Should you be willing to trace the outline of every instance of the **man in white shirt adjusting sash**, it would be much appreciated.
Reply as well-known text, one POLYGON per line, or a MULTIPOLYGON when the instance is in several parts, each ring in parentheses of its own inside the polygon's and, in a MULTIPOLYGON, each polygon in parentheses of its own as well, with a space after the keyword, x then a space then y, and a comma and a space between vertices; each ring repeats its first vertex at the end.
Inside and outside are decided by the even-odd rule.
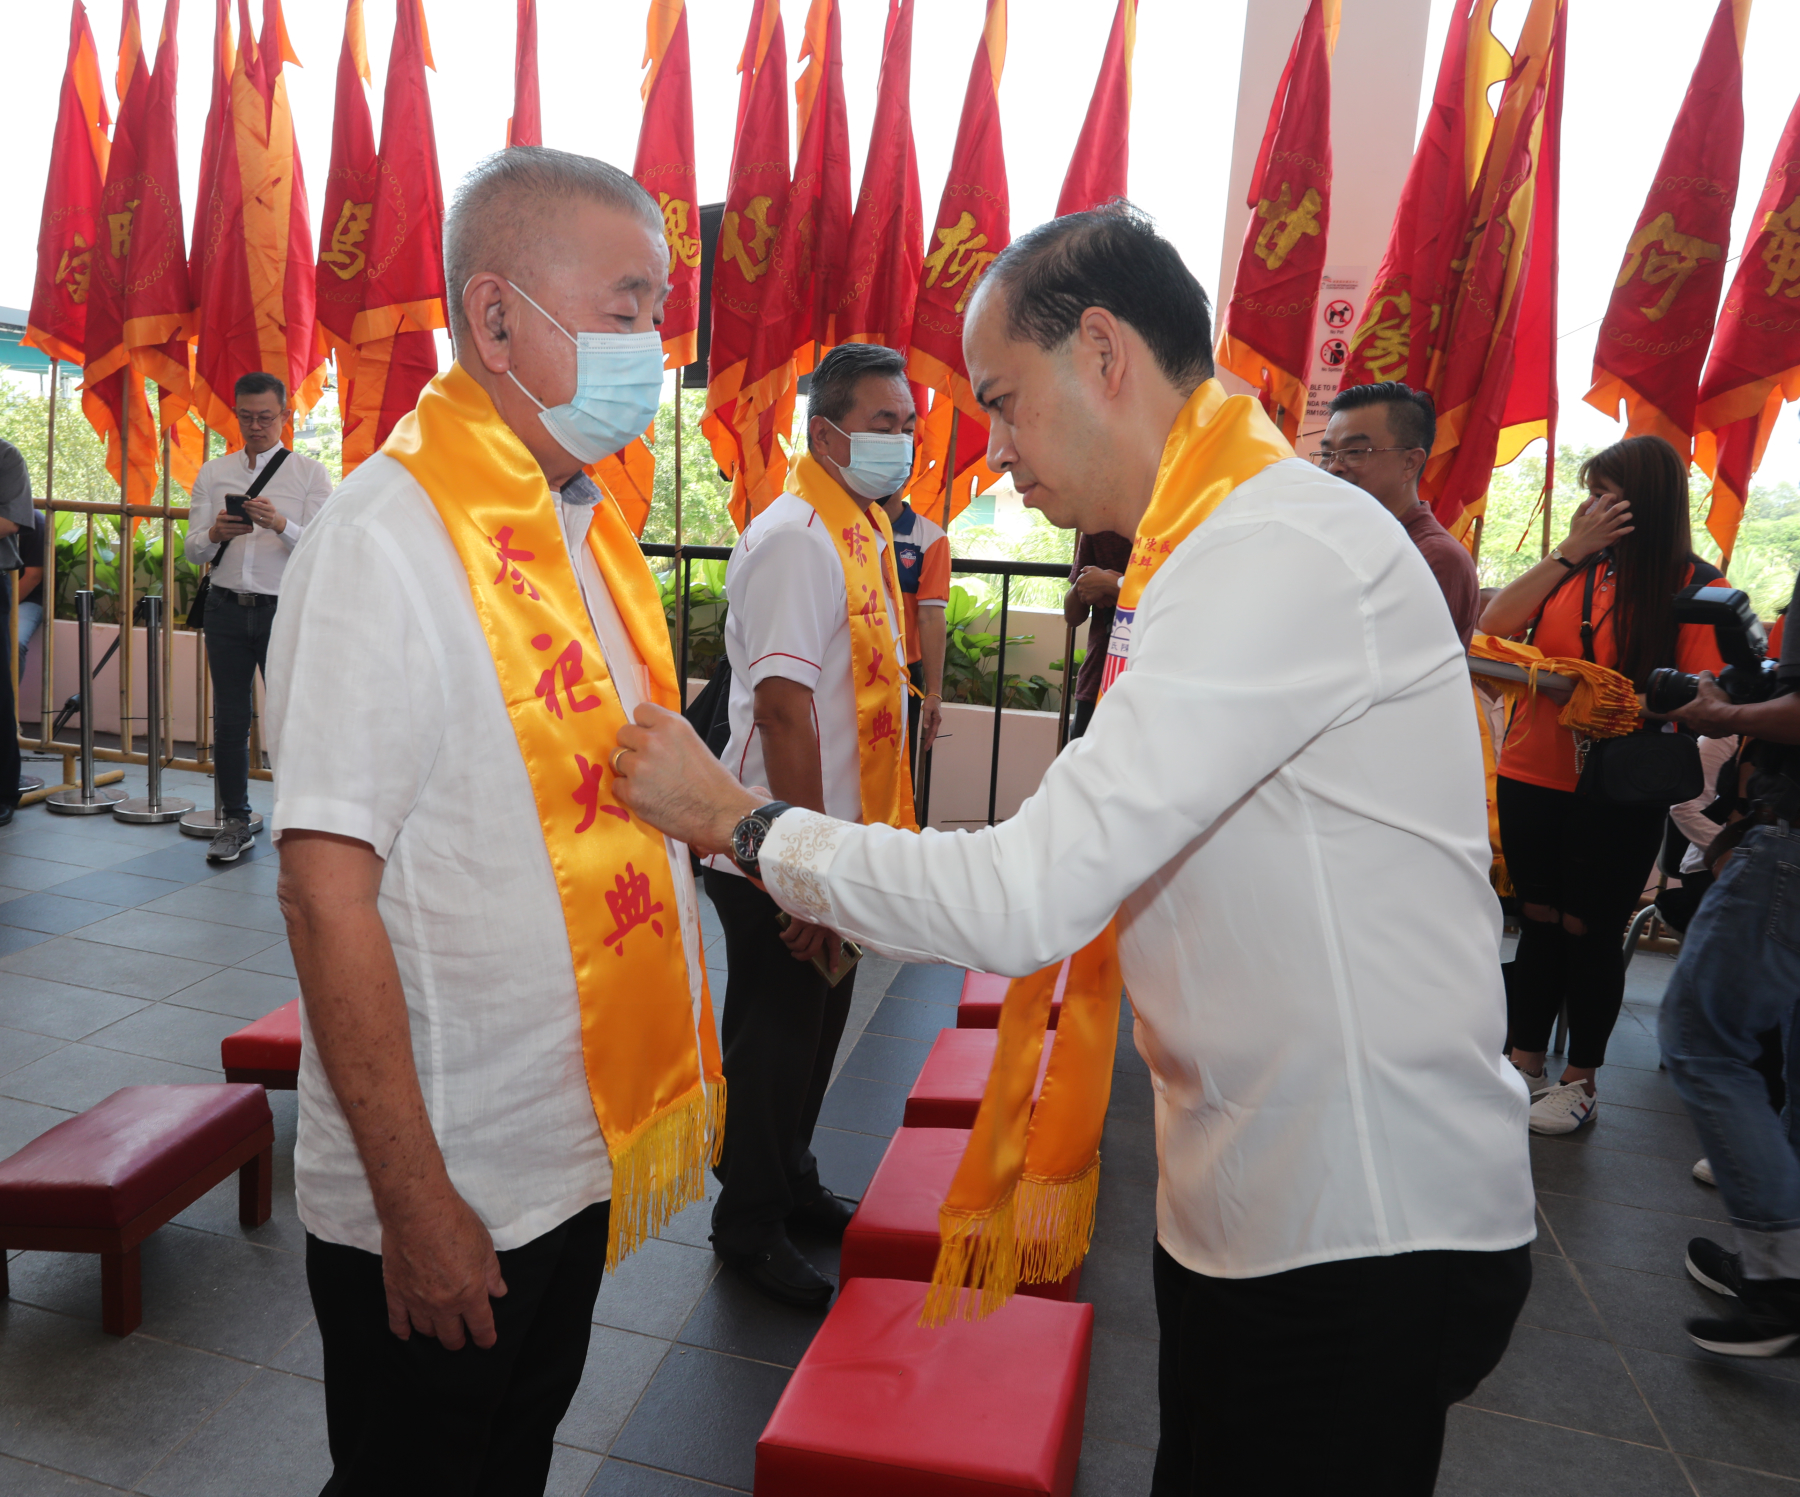
POLYGON ((1298 460, 1253 399, 1228 396, 1212 376, 1208 299, 1171 247, 1128 204, 1060 218, 1020 238, 993 264, 969 308, 964 343, 972 383, 992 422, 988 458, 1056 525, 1134 536, 1107 690, 1086 736, 1066 748, 1015 818, 989 830, 913 835, 791 808, 772 816, 717 768, 679 717, 643 707, 621 735, 619 796, 642 817, 701 848, 729 848, 787 911, 897 956, 1019 974, 1003 1009, 1001 1051, 976 1130, 1024 1148, 969 1150, 944 1208, 938 1287, 975 1286, 984 1305, 1079 1258, 1091 1226, 1099 1128, 1111 1079, 1107 1016, 1123 973, 1153 1086, 1160 1172, 1153 1274, 1161 1329, 1158 1494, 1342 1490, 1430 1492, 1448 1411, 1498 1362, 1528 1287, 1533 1218, 1524 1088, 1504 1060, 1499 908, 1490 889, 1481 761, 1462 652, 1429 570, 1402 530, 1358 491, 1298 460), (1047 1016, 1052 966, 1078 950, 1041 1106, 1029 1115, 1031 1046, 1007 1059, 1007 1026, 1047 1016))

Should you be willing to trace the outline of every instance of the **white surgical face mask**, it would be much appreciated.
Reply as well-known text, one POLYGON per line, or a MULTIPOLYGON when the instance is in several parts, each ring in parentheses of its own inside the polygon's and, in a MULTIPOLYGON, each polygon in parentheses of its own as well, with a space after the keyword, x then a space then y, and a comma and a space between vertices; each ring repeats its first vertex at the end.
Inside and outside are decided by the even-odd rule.
POLYGON ((914 457, 912 436, 904 433, 892 434, 866 432, 846 433, 833 422, 832 428, 848 438, 850 445, 850 460, 839 469, 845 483, 853 493, 866 500, 884 500, 899 491, 912 472, 914 457))
POLYGON ((572 334, 519 287, 512 287, 577 346, 576 390, 572 402, 548 408, 509 369, 508 376, 540 409, 540 418, 552 438, 579 462, 587 465, 614 454, 645 432, 659 409, 664 382, 664 354, 658 332, 623 334, 589 333, 572 334))

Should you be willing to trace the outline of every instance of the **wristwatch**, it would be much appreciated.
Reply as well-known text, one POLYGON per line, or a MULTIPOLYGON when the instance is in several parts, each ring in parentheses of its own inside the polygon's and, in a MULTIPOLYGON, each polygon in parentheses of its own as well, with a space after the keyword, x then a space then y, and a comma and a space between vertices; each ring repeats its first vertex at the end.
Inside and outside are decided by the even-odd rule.
POLYGON ((741 819, 734 828, 731 851, 734 860, 742 871, 751 878, 760 878, 759 853, 775 819, 792 808, 789 803, 774 801, 757 808, 741 819))
POLYGON ((1552 549, 1549 553, 1549 558, 1555 560, 1571 571, 1577 567, 1578 563, 1572 561, 1564 555, 1559 547, 1552 549))

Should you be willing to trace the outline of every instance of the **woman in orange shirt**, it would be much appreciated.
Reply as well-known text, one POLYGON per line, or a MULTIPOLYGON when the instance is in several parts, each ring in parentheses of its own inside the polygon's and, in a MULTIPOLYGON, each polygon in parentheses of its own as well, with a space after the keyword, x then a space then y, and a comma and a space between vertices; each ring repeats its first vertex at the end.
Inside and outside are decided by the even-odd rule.
MULTIPOLYGON (((1541 695, 1513 712, 1497 764, 1497 802, 1502 846, 1524 917, 1515 958, 1505 969, 1513 1060, 1534 1094, 1529 1126, 1537 1133, 1570 1133, 1594 1116, 1597 1106, 1596 1075, 1623 998, 1622 931, 1649 879, 1666 821, 1666 807, 1621 804, 1576 793, 1582 750, 1573 731, 1557 724, 1558 706, 1541 695), (1558 1011, 1566 1003, 1570 1019, 1569 1064, 1557 1081, 1545 1072, 1546 1051, 1558 1011)), ((1676 624, 1671 603, 1680 588, 1720 575, 1692 553, 1686 466, 1672 447, 1660 438, 1643 435, 1610 446, 1586 461, 1579 476, 1590 497, 1577 509, 1566 541, 1488 602, 1479 626, 1487 633, 1527 638, 1548 656, 1583 657, 1583 612, 1588 576, 1593 582, 1588 657, 1629 677, 1642 693, 1653 669, 1673 665, 1690 672, 1723 668, 1710 627, 1676 624)))

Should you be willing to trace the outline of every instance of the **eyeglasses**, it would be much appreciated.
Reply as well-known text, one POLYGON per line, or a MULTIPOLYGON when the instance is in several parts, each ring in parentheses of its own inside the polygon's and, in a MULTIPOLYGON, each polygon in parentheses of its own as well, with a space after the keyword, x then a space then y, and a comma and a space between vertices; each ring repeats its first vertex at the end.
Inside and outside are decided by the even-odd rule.
POLYGON ((1326 468, 1337 462, 1349 467, 1359 467, 1368 456, 1383 452, 1404 452, 1416 449, 1396 446, 1385 448, 1364 448, 1333 450, 1314 450, 1307 455, 1316 466, 1326 468))
POLYGON ((236 409, 234 415, 240 427, 248 426, 259 427, 280 423, 283 418, 283 412, 251 411, 236 409))

